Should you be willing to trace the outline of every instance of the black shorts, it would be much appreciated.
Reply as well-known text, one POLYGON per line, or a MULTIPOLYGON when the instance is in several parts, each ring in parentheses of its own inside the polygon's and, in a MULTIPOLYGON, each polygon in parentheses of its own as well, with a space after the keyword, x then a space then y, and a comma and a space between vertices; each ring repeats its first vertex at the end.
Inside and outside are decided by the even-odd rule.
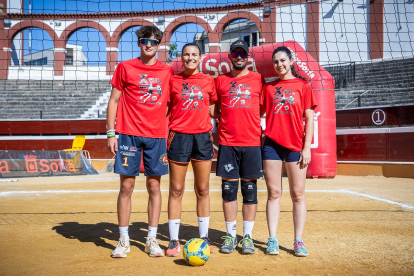
POLYGON ((300 158, 301 152, 296 152, 289 149, 280 145, 268 137, 265 137, 265 139, 262 151, 263 160, 280 160, 286 162, 298 162, 300 158))
POLYGON ((219 176, 234 179, 242 178, 246 179, 259 178, 263 176, 262 165, 261 150, 261 146, 245 147, 229 146, 219 145, 219 149, 218 154, 216 175, 219 176))
POLYGON ((211 131, 205 133, 195 134, 187 134, 176 132, 170 130, 168 141, 167 149, 168 153, 168 159, 173 162, 182 163, 189 163, 192 158, 192 160, 203 161, 212 160, 214 155, 213 146, 213 140, 211 131))

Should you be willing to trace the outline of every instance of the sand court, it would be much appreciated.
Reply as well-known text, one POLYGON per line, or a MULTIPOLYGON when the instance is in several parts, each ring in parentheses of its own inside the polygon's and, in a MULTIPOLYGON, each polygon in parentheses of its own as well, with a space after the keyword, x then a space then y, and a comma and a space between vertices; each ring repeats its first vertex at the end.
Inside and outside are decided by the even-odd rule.
MULTIPOLYGON (((227 255, 217 252, 222 242, 221 237, 225 235, 224 217, 221 205, 221 180, 212 173, 210 186, 211 212, 209 236, 216 249, 204 267, 189 267, 180 254, 177 258, 150 258, 144 252, 145 239, 147 231, 147 195, 144 176, 137 177, 135 191, 133 195, 130 227, 131 251, 126 259, 112 259, 110 255, 118 238, 116 206, 119 186, 118 176, 114 174, 102 174, 97 176, 85 176, 42 178, 22 178, 15 182, 0 182, 0 249, 3 253, 0 259, 0 275, 86 274, 97 275, 146 275, 153 273, 164 275, 175 273, 195 275, 222 274, 234 275, 253 274, 332 275, 342 274, 355 275, 378 274, 409 275, 414 272, 413 254, 414 214, 414 180, 397 178, 338 176, 334 179, 307 179, 306 194, 308 211, 304 237, 310 255, 304 259, 293 256, 293 231, 292 206, 288 190, 288 179, 283 177, 284 192, 281 202, 281 212, 278 230, 280 256, 268 256, 264 254, 268 234, 266 220, 266 202, 267 196, 265 180, 258 180, 258 211, 253 232, 256 254, 251 256, 240 255, 239 251, 227 255)), ((180 230, 181 243, 198 236, 195 195, 193 189, 193 177, 190 171, 187 176, 180 230)), ((161 185, 163 203, 158 235, 164 250, 168 244, 168 176, 163 178, 161 185)), ((237 220, 239 241, 242 233, 242 215, 240 210, 237 220)), ((239 205, 241 211, 241 199, 239 205)))

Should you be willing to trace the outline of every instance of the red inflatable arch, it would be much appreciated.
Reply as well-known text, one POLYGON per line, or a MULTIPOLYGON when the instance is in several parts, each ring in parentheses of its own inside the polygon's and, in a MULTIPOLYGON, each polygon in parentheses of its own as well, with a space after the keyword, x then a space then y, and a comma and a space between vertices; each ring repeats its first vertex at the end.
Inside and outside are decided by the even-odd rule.
MULTIPOLYGON (((308 79, 314 91, 315 97, 318 105, 315 110, 315 127, 314 138, 312 142, 312 161, 308 168, 307 177, 312 178, 316 178, 320 177, 331 178, 335 177, 337 170, 336 141, 335 95, 335 83, 333 77, 307 52, 295 41, 285 41, 287 42, 269 44, 250 48, 250 52, 251 56, 247 65, 250 70, 259 72, 266 78, 273 78, 277 77, 272 64, 272 56, 273 50, 282 45, 287 46, 292 51, 295 69, 302 76, 308 79)), ((231 64, 228 58, 228 52, 221 53, 207 54, 202 55, 203 60, 199 69, 204 73, 216 77, 220 74, 230 72, 231 64)), ((182 71, 182 66, 181 59, 177 58, 170 63, 176 73, 182 71)))

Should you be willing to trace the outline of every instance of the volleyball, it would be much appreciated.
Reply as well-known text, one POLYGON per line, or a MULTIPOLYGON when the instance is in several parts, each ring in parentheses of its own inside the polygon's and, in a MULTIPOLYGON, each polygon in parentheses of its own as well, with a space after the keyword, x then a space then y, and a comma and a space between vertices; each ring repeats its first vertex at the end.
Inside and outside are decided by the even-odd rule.
POLYGON ((208 243, 202 239, 198 238, 194 238, 190 240, 184 245, 183 256, 187 263, 193 266, 201 266, 205 264, 209 258, 210 256, 210 249, 208 243))

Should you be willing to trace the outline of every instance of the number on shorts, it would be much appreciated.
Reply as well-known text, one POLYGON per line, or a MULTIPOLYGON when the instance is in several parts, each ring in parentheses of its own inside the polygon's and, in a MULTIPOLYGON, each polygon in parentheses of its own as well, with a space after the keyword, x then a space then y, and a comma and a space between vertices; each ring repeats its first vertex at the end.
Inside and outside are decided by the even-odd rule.
POLYGON ((125 166, 128 166, 127 161, 127 157, 124 158, 124 163, 121 165, 125 166))

